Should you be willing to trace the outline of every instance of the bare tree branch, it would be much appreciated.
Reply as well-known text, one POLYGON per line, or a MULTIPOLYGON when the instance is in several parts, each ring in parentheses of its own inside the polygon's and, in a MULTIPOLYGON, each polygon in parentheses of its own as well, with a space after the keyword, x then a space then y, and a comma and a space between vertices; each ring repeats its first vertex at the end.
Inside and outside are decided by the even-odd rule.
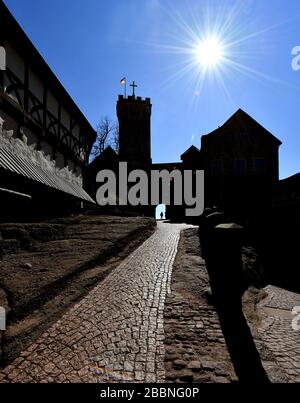
POLYGON ((116 124, 113 131, 112 144, 113 149, 118 153, 119 153, 119 128, 118 124, 116 124))
POLYGON ((97 132, 97 137, 92 149, 91 153, 93 157, 97 157, 99 155, 110 145, 114 148, 118 148, 118 135, 116 134, 117 130, 117 125, 112 122, 106 115, 100 121, 96 128, 97 132))

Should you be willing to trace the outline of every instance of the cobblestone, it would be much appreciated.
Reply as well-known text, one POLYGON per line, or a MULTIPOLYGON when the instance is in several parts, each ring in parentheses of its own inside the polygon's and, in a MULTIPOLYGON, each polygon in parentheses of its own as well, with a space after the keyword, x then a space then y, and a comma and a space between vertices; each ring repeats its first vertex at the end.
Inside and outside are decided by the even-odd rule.
MULTIPOLYGON (((259 304, 259 312, 262 319, 260 326, 258 328, 259 339, 272 355, 282 375, 280 381, 295 383, 300 383, 300 331, 293 330, 292 325, 293 316, 291 312, 294 306, 300 306, 300 295, 274 286, 269 286, 265 288, 269 296, 259 304)), ((267 373, 268 372, 269 360, 268 354, 265 355, 267 373)), ((277 374, 271 373, 268 375, 276 381, 277 374)))
POLYGON ((236 377, 221 329, 215 308, 210 304, 204 296, 209 283, 209 279, 204 260, 200 256, 200 245, 196 228, 183 231, 179 247, 179 252, 175 261, 171 285, 172 293, 167 297, 165 311, 165 333, 166 337, 165 346, 166 350, 165 359, 166 382, 202 383, 231 383, 236 377))
POLYGON ((159 224, 156 233, 126 259, 102 282, 52 326, 8 367, 0 372, 1 382, 120 382, 124 381, 137 382, 159 382, 165 380, 164 361, 164 349, 163 312, 166 295, 170 290, 170 284, 173 262, 176 255, 180 232, 186 225, 173 225, 164 223, 159 224))

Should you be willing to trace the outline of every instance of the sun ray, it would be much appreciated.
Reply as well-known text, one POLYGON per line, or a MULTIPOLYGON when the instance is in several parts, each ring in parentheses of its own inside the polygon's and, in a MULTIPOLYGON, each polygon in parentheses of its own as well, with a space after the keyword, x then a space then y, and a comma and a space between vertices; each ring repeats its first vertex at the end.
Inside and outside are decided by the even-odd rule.
POLYGON ((199 102, 199 95, 208 90, 215 92, 220 87, 228 100, 233 101, 228 89, 232 81, 236 79, 237 74, 245 75, 252 80, 258 81, 266 85, 274 83, 294 88, 300 88, 294 84, 286 82, 266 73, 263 68, 258 71, 257 66, 258 55, 265 57, 267 53, 273 51, 272 42, 267 42, 270 33, 274 33, 280 27, 288 24, 290 20, 271 25, 263 28, 259 28, 259 20, 250 26, 256 25, 258 29, 252 32, 249 26, 240 24, 240 16, 244 9, 242 3, 234 1, 230 9, 221 3, 202 2, 199 7, 193 6, 191 2, 186 0, 184 14, 169 2, 165 2, 161 7, 165 17, 169 22, 167 29, 163 31, 163 40, 147 42, 138 41, 134 43, 142 45, 141 51, 151 51, 169 57, 166 68, 160 70, 165 79, 157 85, 158 94, 176 86, 180 79, 185 82, 185 91, 192 95, 193 102, 199 102), (259 42, 263 42, 263 46, 258 46, 259 42))
POLYGON ((241 63, 235 62, 235 61, 231 59, 227 59, 226 62, 233 68, 240 72, 245 74, 249 77, 253 79, 255 79, 266 85, 269 83, 281 84, 281 85, 289 87, 293 89, 300 89, 300 85, 298 85, 292 84, 286 81, 284 81, 270 75, 265 74, 256 69, 252 68, 241 63))

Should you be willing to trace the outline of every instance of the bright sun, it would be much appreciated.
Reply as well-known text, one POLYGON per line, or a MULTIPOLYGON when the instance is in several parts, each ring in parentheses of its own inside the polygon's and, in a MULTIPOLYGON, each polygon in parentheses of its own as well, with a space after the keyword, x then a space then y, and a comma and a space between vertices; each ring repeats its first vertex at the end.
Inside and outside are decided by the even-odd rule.
POLYGON ((218 39, 214 38, 208 38, 201 41, 200 42, 195 50, 196 52, 196 57, 197 61, 202 67, 207 68, 211 68, 215 67, 220 64, 224 57, 224 47, 222 43, 218 39))

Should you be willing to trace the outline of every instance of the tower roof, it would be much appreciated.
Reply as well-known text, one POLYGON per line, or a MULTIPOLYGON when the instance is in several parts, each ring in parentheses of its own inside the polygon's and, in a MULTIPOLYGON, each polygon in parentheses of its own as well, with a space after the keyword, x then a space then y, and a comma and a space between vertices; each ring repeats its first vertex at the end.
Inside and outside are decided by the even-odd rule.
POLYGON ((141 102, 149 104, 151 103, 151 99, 149 97, 143 98, 139 96, 135 96, 131 95, 126 97, 123 95, 119 95, 118 100, 118 102, 141 102))
POLYGON ((202 137, 207 139, 213 136, 217 136, 222 135, 226 130, 226 132, 230 131, 232 127, 237 125, 243 130, 247 129, 251 126, 253 128, 255 133, 259 135, 263 135, 266 139, 278 146, 279 146, 283 143, 270 132, 266 129, 247 113, 241 109, 238 109, 224 124, 212 132, 202 137))

